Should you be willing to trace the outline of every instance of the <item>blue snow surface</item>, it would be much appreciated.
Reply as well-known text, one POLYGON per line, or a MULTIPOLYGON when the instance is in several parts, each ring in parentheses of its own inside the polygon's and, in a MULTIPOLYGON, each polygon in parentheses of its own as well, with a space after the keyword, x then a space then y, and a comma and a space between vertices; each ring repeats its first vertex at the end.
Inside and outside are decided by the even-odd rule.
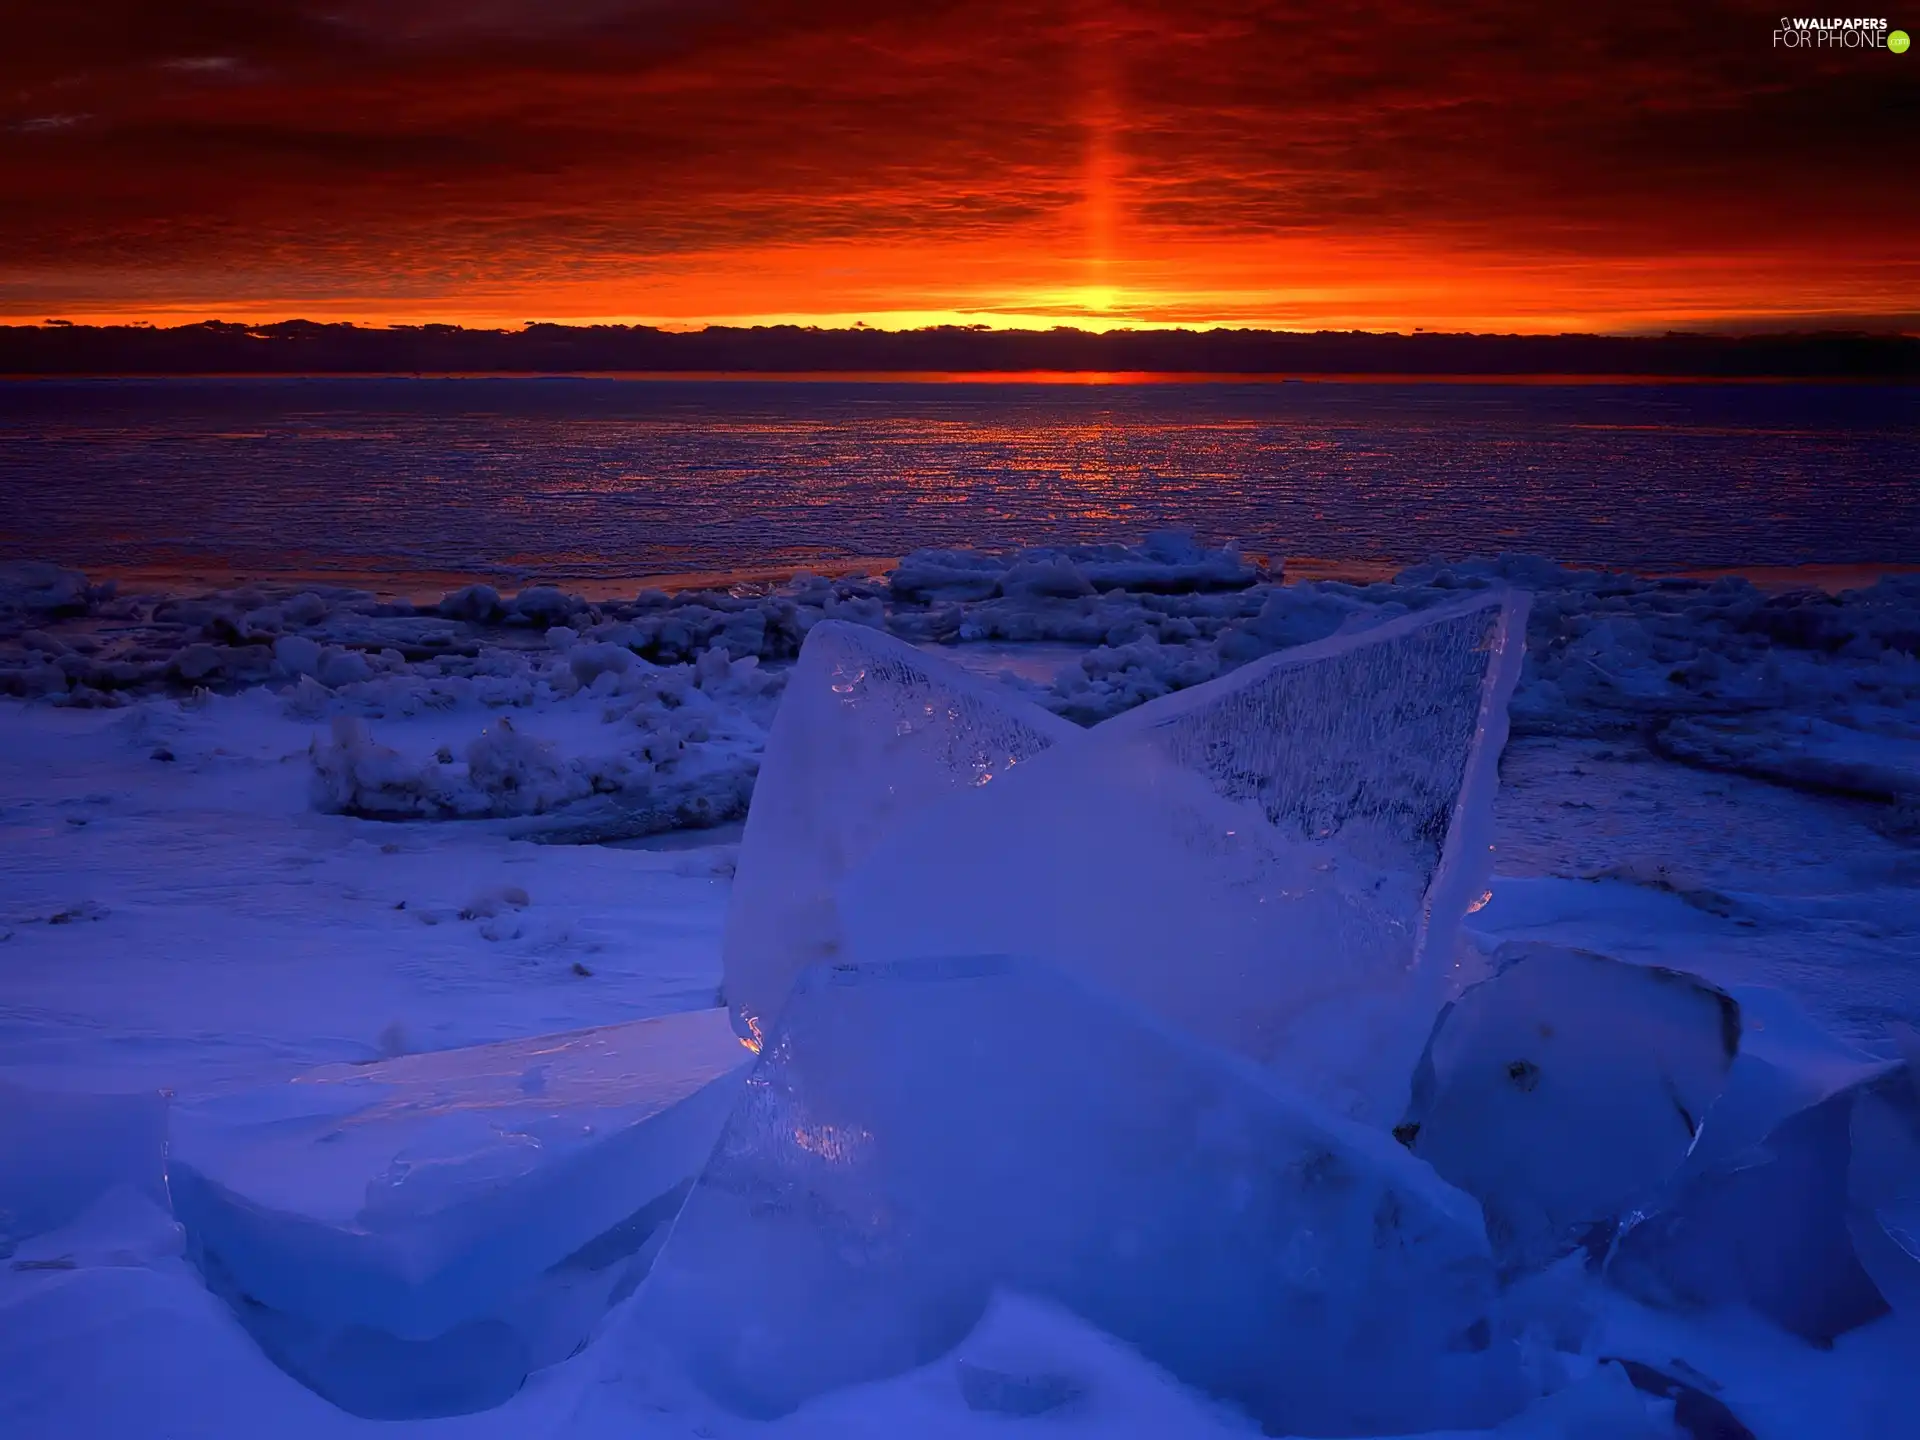
POLYGON ((1820 588, 1571 569, 1524 557, 1411 567, 1391 579, 1287 581, 1253 550, 1161 533, 1110 545, 914 553, 896 566, 676 594, 459 586, 422 602, 298 577, 164 594, 46 564, 0 564, 0 964, 0 1432, 10 1436, 587 1436, 1004 1434, 1010 1425, 1088 1436, 1407 1432, 1670 1437, 1718 1406, 1761 1440, 1896 1440, 1916 1413, 1920 1097, 1909 1082, 1920 1008, 1920 587, 1897 575, 1820 588), (725 1023, 721 940, 739 846, 744 817, 797 651, 820 620, 886 630, 897 647, 948 659, 1071 733, 1281 654, 1506 586, 1533 596, 1493 815, 1491 876, 1456 941, 1459 998, 1430 1041, 1436 1129, 1426 1142, 1333 1114, 1249 1054, 1229 1054, 1098 986, 1014 959, 941 980, 807 981, 809 1004, 750 1054, 725 1023), (627 1084, 660 1045, 576 1068, 583 1035, 637 1035, 658 1017, 705 1028, 655 1082, 627 1084), (1739 1054, 1724 1062, 1718 994, 1739 1007, 1739 1054), (1381 1250, 1391 1213, 1424 1240, 1381 1250), (1522 1217, 1526 1244, 1471 1217, 1522 1217), (1621 1099, 1584 1130, 1595 1092, 1621 1099))

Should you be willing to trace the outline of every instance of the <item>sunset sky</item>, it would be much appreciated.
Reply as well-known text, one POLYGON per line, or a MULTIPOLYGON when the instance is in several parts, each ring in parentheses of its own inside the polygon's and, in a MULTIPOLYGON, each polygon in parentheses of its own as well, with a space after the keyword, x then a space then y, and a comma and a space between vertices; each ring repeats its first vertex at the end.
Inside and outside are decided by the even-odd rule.
MULTIPOLYGON (((0 313, 14 319, 530 321, 1084 324, 1168 323, 1395 329, 1622 330, 1859 324, 1920 330, 1920 51, 1775 49, 1779 0, 1594 7, 1544 4, 1320 4, 774 0, 11 0, 0 45, 0 313)), ((1888 18, 1920 34, 1920 11, 1888 18)))

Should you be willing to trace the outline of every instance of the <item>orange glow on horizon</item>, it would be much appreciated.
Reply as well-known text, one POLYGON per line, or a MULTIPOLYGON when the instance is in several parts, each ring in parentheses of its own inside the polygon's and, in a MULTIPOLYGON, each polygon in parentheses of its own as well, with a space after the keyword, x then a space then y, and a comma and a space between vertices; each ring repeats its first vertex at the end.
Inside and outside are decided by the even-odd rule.
POLYGON ((1215 329, 1630 333, 1682 329, 1774 329, 1849 326, 1858 316, 1895 316, 1905 321, 1875 328, 1916 329, 1902 310, 1920 290, 1920 261, 1900 256, 1837 278, 1791 256, 1721 254, 1648 260, 1450 256, 1344 247, 1335 255, 1312 243, 1222 243, 1173 238, 1098 262, 1037 252, 1018 260, 997 247, 859 257, 840 247, 794 247, 686 257, 669 273, 423 294, 345 295, 235 276, 227 286, 111 304, 23 305, 0 296, 0 315, 20 324, 55 317, 79 323, 266 323, 293 318, 378 325, 438 323, 509 329, 530 323, 648 325, 677 330, 719 325, 789 325, 890 330, 973 325, 996 329, 1215 329), (1075 283, 1074 269, 1100 276, 1105 283, 1075 283), (816 308, 795 308, 796 295, 808 296, 816 308))

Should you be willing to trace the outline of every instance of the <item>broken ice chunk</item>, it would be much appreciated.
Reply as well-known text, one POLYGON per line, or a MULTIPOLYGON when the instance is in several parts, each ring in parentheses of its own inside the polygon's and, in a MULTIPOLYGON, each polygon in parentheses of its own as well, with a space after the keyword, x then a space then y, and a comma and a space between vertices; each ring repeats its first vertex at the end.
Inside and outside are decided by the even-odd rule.
POLYGON ((181 1110, 170 1173, 176 1213, 187 1228, 190 1253, 269 1354, 291 1374, 344 1408, 382 1419, 453 1413, 499 1403, 531 1370, 565 1357, 584 1340, 608 1304, 637 1280, 719 1132, 748 1057, 719 1009, 533 1039, 318 1069, 281 1085, 212 1098, 181 1110))
POLYGON ((1857 1104, 1891 1092, 1906 1081, 1896 1062, 1879 1062, 1821 1033, 1786 995, 1761 987, 1735 987, 1746 1023, 1740 1055, 1687 1163, 1662 1199, 1618 1241, 1608 1267, 1612 1279, 1649 1302, 1687 1305, 1746 1304, 1793 1333, 1821 1344, 1886 1312, 1888 1305, 1859 1248, 1862 1192, 1872 1195, 1876 1160, 1893 1176, 1903 1173, 1894 1155, 1870 1151, 1865 1169, 1855 1170, 1857 1104), (1849 1195, 1850 1170, 1858 1179, 1849 1195))
POLYGON ((1794 1115, 1811 1109, 1828 1098, 1870 1083, 1896 1070, 1898 1062, 1877 1060, 1822 1030, 1788 993, 1768 986, 1731 986, 1728 991, 1740 1007, 1743 1022, 1740 1049, 1726 1087, 1684 1168, 1683 1179, 1767 1160, 1763 1145, 1772 1130, 1794 1115))
POLYGON ((1148 1006, 1177 1025, 1280 1070, 1291 1083, 1343 1113, 1389 1126, 1405 1105, 1408 1080, 1436 1013, 1456 983, 1450 963, 1460 919, 1485 890, 1495 771, 1524 630, 1524 603, 1493 595, 1439 608, 1286 652, 1132 711, 995 777, 993 785, 932 799, 846 874, 835 913, 850 958, 879 961, 957 949, 1017 950, 1059 963, 1148 1006))
POLYGON ((768 1029, 799 972, 811 964, 840 958, 841 933, 834 892, 842 876, 929 802, 955 790, 982 786, 1057 742, 1083 735, 1078 727, 946 661, 866 627, 828 620, 810 629, 769 734, 741 844, 724 938, 724 995, 743 1034, 754 1036, 768 1029))
POLYGON ((1763 1154, 1742 1168, 1708 1173, 1692 1178, 1671 1205, 1626 1232, 1617 1245, 1608 1273, 1625 1288, 1649 1302, 1699 1306, 1747 1304, 1788 1331, 1820 1344, 1887 1312, 1886 1303, 1857 1259, 1847 1225, 1847 1178, 1851 1095, 1839 1095, 1787 1119, 1768 1136, 1763 1154))
POLYGON ((996 956, 811 969, 798 984, 664 1250, 627 1316, 636 1373, 656 1373, 653 1354, 743 1414, 775 1417, 830 1389, 907 1371, 949 1351, 973 1329, 997 1286, 1056 1302, 1131 1345, 1186 1383, 1238 1404, 1279 1433, 1355 1434, 1496 1421, 1520 1407, 1513 1347, 1487 1344, 1493 1273, 1477 1206, 1383 1135, 1320 1112, 1254 1065, 1191 1040, 1142 1011, 1043 963, 996 956), (1393 1381, 1381 1383, 1382 1356, 1392 1356, 1393 1381))
POLYGON ((1496 1250, 1508 1264, 1527 1265, 1548 1259, 1594 1223, 1612 1220, 1655 1193, 1682 1166, 1728 1078, 1740 1043, 1740 1008, 1728 994, 1692 976, 1551 945, 1508 945, 1496 953, 1497 975, 1469 988, 1442 1014, 1416 1073, 1412 1105, 1396 1134, 1445 1178, 1481 1200, 1496 1250))

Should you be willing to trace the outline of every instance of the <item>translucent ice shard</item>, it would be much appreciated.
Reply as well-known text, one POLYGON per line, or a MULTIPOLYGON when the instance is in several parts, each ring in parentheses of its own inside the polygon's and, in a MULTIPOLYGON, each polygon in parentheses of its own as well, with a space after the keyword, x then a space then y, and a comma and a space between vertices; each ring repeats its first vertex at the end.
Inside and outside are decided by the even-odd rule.
POLYGON ((1812 1110, 1831 1098, 1873 1085, 1898 1072, 1898 1062, 1873 1057, 1820 1028, 1792 996, 1774 987, 1738 984, 1727 989, 1743 1015, 1740 1045, 1725 1093, 1715 1105, 1681 1175, 1682 1182, 1717 1171, 1741 1170, 1762 1159, 1769 1134, 1796 1114, 1812 1110))
POLYGON ((1685 1306, 1748 1305, 1787 1330, 1821 1344, 1885 1313, 1888 1305, 1859 1261, 1848 1225, 1849 1125, 1853 1095, 1845 1092, 1786 1119, 1768 1135, 1764 1149, 1739 1168, 1706 1172, 1688 1181, 1668 1206, 1621 1236, 1607 1272, 1615 1282, 1649 1302, 1685 1306))
POLYGON ((1291 1081, 1342 1112, 1386 1126, 1399 1118, 1412 1070, 1436 1013, 1456 985, 1451 960, 1461 918, 1486 889, 1495 770, 1524 639, 1524 599, 1487 594, 1288 651, 1120 716, 974 789, 927 803, 847 875, 835 915, 851 957, 878 961, 962 949, 1031 952, 1108 985, 1198 1035, 1280 1069, 1291 1081))
POLYGON ((1050 746, 1085 734, 1077 726, 939 658, 866 627, 830 621, 815 625, 794 668, 766 747, 739 855, 724 940, 725 997, 743 1034, 756 1037, 768 1027, 802 968, 841 955, 842 936, 835 891, 842 877, 929 802, 955 791, 980 787, 1050 746))
POLYGON ((504 1401, 532 1370, 564 1358, 583 1341, 610 1302, 638 1280, 720 1131, 749 1058, 718 1009, 532 1039, 409 1056, 365 1066, 331 1065, 282 1084, 205 1099, 179 1111, 169 1172, 174 1205, 196 1262, 277 1364, 344 1409, 381 1419, 467 1412, 504 1401))
POLYGON ((1681 1173, 1646 1218, 1619 1236, 1607 1270, 1617 1284, 1654 1303, 1687 1306, 1748 1305, 1789 1331, 1822 1344, 1885 1313, 1904 1277, 1904 1253, 1885 1221, 1900 1229, 1901 1176, 1909 1174, 1898 1128, 1907 1078, 1898 1063, 1874 1059, 1821 1032, 1788 996, 1764 987, 1734 987, 1746 1024, 1726 1091, 1712 1110, 1681 1173))
POLYGON ((1740 1010, 1731 996, 1689 975, 1550 945, 1518 945, 1498 953, 1499 973, 1469 988, 1443 1012, 1416 1075, 1412 1105, 1396 1135, 1446 1179, 1481 1200, 1496 1250, 1506 1262, 1523 1265, 1549 1259, 1596 1223, 1610 1222, 1652 1198, 1683 1166, 1727 1081, 1741 1042, 1740 1010))
POLYGON ((616 1343, 628 1374, 684 1373, 719 1401, 744 1414, 774 1417, 829 1389, 909 1370, 949 1351, 973 1329, 997 1287, 1061 1304, 1195 1387, 1239 1404, 1278 1434, 1371 1434, 1496 1421, 1519 1407, 1508 1346, 1488 1343, 1492 1269, 1477 1206, 1381 1133, 1324 1114, 1257 1066, 1194 1041, 1133 1006, 1040 962, 989 956, 811 969, 797 985, 616 1343))
POLYGON ((1408 615, 1373 628, 1286 650, 1194 689, 1169 695, 1105 723, 1103 734, 1139 738, 1203 775, 1222 798, 1250 804, 1290 844, 1316 848, 1327 858, 1412 880, 1422 895, 1404 964, 1450 955, 1453 934, 1491 872, 1492 798, 1507 731, 1507 708, 1524 656, 1527 595, 1497 591, 1408 615))

